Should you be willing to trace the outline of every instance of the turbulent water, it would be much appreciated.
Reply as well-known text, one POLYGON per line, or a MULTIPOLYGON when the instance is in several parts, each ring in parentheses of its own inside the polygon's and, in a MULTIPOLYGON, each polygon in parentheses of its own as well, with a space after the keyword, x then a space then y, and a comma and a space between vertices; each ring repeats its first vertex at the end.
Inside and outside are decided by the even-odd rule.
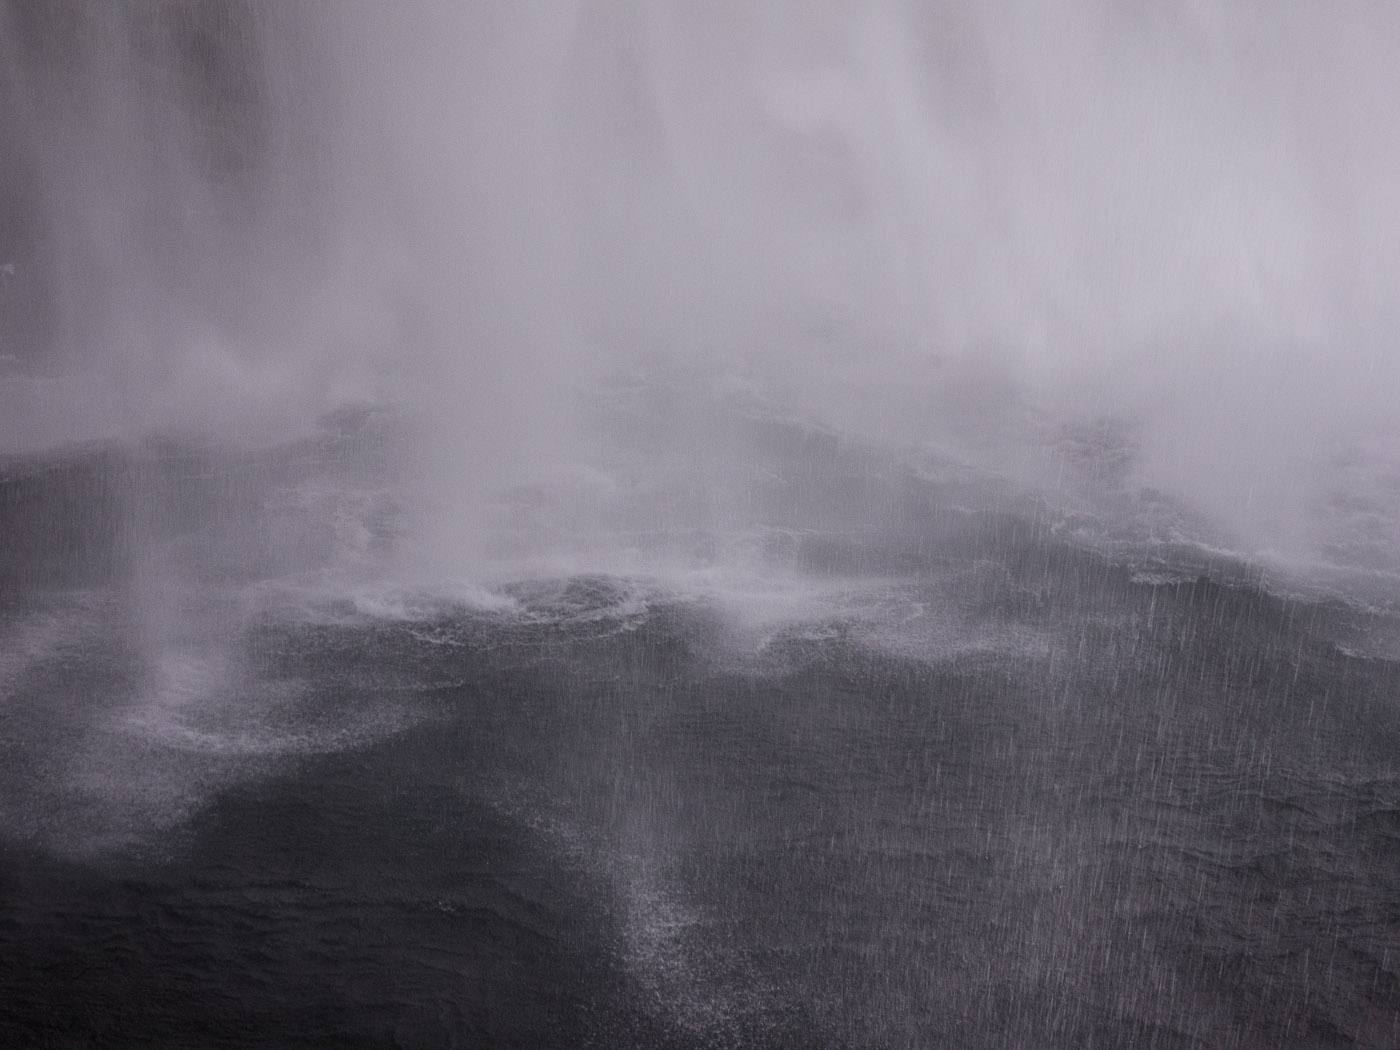
POLYGON ((1391 420, 1399 158, 1374 128, 1390 119, 1400 28, 1380 7, 1322 17, 1303 4, 1063 4, 1063 19, 1022 2, 576 3, 542 4, 0 1, 0 184, 0 1046, 55 1048, 1149 1048, 1400 1047, 1400 461, 1391 420))
MULTIPOLYGON (((2 1040, 12 1046, 517 1046, 1388 1047, 1400 1037, 1400 713, 1394 606, 1312 594, 1176 535, 1183 523, 1147 496, 1136 520, 1090 517, 969 470, 899 456, 808 427, 734 410, 726 421, 766 480, 740 573, 713 532, 687 534, 687 571, 552 575, 406 589, 356 568, 394 526, 362 453, 385 436, 371 419, 255 461, 219 462, 170 448, 103 449, 9 466, 3 484, 7 539, 48 520, 90 522, 51 563, 9 544, 4 629, 2 1040), (154 521, 139 541, 165 573, 104 580, 70 552, 137 542, 118 503, 136 499, 154 521), (202 479, 239 475, 244 492, 199 521, 176 521, 169 505, 202 479), (206 569, 232 543, 244 576, 206 569)), ((1067 469, 1099 474, 1112 446, 1070 440, 1067 469)), ((635 541, 660 567, 681 540, 670 531, 635 541)))

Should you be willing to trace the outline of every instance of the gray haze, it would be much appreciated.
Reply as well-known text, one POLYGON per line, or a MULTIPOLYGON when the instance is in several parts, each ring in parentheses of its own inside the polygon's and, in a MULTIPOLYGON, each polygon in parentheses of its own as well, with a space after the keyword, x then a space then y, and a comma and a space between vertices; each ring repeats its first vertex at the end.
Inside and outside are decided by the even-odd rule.
MULTIPOLYGON (((701 402, 741 397, 865 438, 936 450, 1053 490, 1060 470, 1045 446, 1062 425, 1108 422, 1133 436, 1132 484, 1164 490, 1203 512, 1241 549, 1303 564, 1324 557, 1343 496, 1383 519, 1400 460, 1389 417, 1400 374, 1393 344, 1400 279, 1399 15, 1391 4, 1002 2, 575 0, 545 3, 400 2, 14 3, 1 6, 4 160, 0 442, 13 451, 157 433, 243 446, 287 440, 345 404, 385 405, 413 422, 417 554, 468 572, 480 560, 498 493, 539 485, 577 494, 592 509, 642 474, 692 471, 722 502, 744 448, 715 455, 717 423, 703 411, 675 418, 649 464, 621 469, 597 431, 598 394, 622 377, 669 377, 701 402)), ((1389 531, 1370 545, 1389 569, 1400 546, 1389 531)))

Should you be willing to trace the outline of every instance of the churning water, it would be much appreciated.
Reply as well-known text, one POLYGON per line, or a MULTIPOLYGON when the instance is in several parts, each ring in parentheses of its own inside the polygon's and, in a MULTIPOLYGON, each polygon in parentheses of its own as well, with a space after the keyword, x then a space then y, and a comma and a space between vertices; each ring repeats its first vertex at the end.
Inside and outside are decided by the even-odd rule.
POLYGON ((0 807, 0 1043, 44 1047, 1392 1047, 1400 1044, 1400 431, 1400 316, 1400 10, 1384 4, 907 0, 561 0, 545 3, 355 0, 5 0, 0 3, 0 807))

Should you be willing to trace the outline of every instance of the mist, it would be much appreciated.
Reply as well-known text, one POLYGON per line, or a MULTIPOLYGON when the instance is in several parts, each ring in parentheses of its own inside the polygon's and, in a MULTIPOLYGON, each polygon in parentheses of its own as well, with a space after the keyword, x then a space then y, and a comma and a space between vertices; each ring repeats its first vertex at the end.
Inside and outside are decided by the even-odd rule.
POLYGON ((490 557, 501 495, 545 488, 595 533, 621 521, 598 508, 660 478, 708 488, 710 521, 736 522, 754 452, 725 431, 724 405, 759 404, 816 428, 954 458, 1053 494, 1064 473, 1053 449, 1066 427, 1110 426, 1131 437, 1130 488, 1165 492, 1207 516, 1239 550, 1306 564, 1337 545, 1327 508, 1341 490, 1371 506, 1397 468, 1388 418, 1400 371, 1391 345, 1400 262, 1400 147, 1387 132, 1400 79, 1398 15, 1380 3, 1324 12, 1309 4, 1172 5, 864 2, 460 4, 430 1, 283 6, 249 3, 6 6, 8 173, 2 441, 11 452, 160 433, 242 448, 296 438, 345 405, 382 406, 408 423, 409 543, 420 565, 471 573, 490 557), (598 426, 620 383, 684 389, 687 403, 645 447, 598 426))
POLYGON ((968 1047, 1400 1045, 1396 839, 1400 821, 1400 353, 1399 6, 1247 0, 0 0, 0 989, 0 1046, 968 1047))

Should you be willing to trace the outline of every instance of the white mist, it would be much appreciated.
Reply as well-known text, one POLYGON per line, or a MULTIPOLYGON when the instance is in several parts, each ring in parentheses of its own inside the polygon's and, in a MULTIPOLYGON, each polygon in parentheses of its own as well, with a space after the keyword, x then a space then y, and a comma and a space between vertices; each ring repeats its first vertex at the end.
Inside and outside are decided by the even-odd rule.
POLYGON ((1393 343, 1400 278, 1400 146, 1389 132, 1400 87, 1400 17, 1388 5, 1062 3, 997 2, 580 0, 564 3, 351 2, 290 8, 238 2, 263 134, 256 169, 240 183, 208 169, 207 108, 180 94, 177 53, 139 53, 155 5, 82 6, 92 26, 74 94, 37 84, 8 8, 6 73, 21 102, 8 117, 43 185, 48 286, 57 305, 53 354, 13 351, 2 391, 7 448, 158 430, 252 443, 303 431, 337 403, 384 401, 413 421, 415 547, 431 571, 475 571, 489 557, 501 493, 553 487, 595 531, 609 527, 599 507, 635 486, 638 460, 715 490, 712 524, 744 483, 743 448, 714 454, 723 421, 703 411, 673 418, 659 447, 633 447, 631 476, 603 453, 595 424, 599 387, 620 375, 685 374, 698 402, 738 389, 779 410, 871 438, 941 448, 1023 475, 1060 423, 1112 419, 1128 425, 1141 451, 1131 481, 1170 492, 1211 516, 1243 550, 1311 559, 1330 543, 1329 490, 1343 489, 1377 513, 1396 465, 1386 433, 1400 374, 1393 343))

